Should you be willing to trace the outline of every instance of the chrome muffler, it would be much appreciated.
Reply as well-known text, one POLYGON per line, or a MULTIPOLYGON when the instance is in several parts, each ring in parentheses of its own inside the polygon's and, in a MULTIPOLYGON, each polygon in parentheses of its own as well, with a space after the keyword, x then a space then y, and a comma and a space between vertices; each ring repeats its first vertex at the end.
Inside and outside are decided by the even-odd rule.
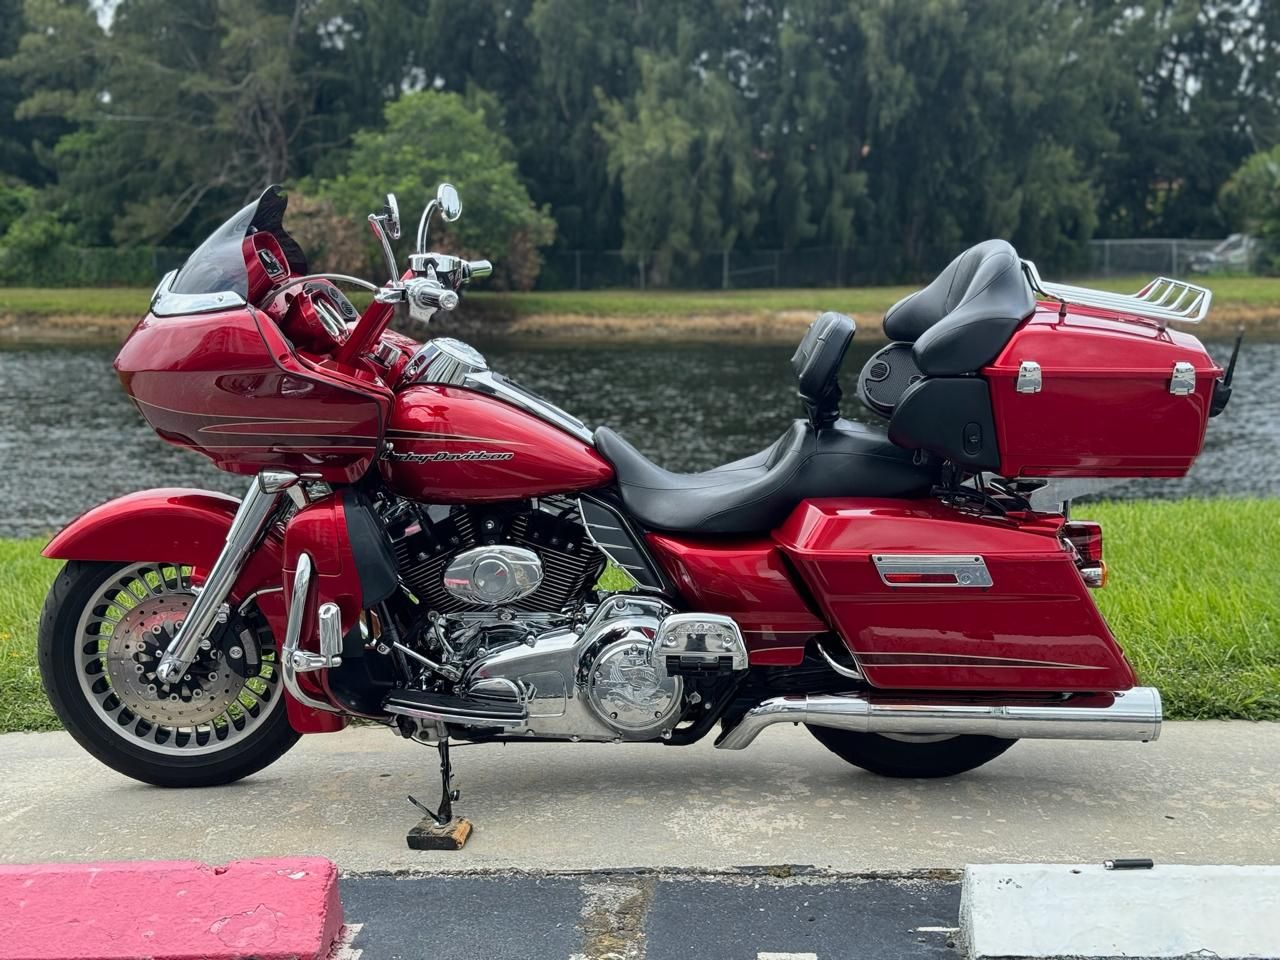
POLYGON ((875 702, 860 694, 784 696, 770 699, 747 712, 740 723, 721 735, 714 745, 721 749, 742 749, 750 745, 765 727, 778 723, 803 723, 861 733, 912 735, 979 735, 1010 739, 1063 739, 1133 741, 1156 741, 1163 720, 1160 693, 1152 687, 1136 687, 1122 693, 1114 693, 1114 701, 1108 706, 1071 706, 1069 701, 1051 704, 1020 704, 924 702, 875 702))

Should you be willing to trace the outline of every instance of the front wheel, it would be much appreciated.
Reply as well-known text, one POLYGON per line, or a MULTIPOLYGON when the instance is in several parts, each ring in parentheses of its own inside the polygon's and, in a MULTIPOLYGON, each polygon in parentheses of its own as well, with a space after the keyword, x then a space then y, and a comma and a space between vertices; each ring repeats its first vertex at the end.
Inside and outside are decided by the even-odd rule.
POLYGON ((69 562, 59 573, 44 604, 39 627, 38 658, 45 692, 65 728, 88 752, 116 771, 143 782, 166 787, 210 786, 235 781, 258 771, 283 755, 299 738, 287 719, 275 640, 257 608, 229 612, 225 622, 216 625, 181 681, 164 685, 154 673, 167 644, 186 617, 195 596, 191 567, 168 563, 69 562))
POLYGON ((819 742, 845 761, 881 776, 897 778, 938 778, 954 776, 976 768, 1001 755, 1014 744, 1016 740, 974 735, 964 735, 933 737, 895 737, 808 725, 808 729, 819 742))

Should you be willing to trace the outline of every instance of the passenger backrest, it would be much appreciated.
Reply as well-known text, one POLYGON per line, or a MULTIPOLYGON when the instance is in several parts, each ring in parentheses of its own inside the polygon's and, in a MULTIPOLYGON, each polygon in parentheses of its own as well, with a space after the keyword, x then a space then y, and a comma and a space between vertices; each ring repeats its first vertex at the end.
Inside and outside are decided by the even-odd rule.
POLYGON ((817 318, 806 333, 792 358, 792 363, 797 379, 798 392, 810 421, 816 429, 824 428, 838 420, 842 393, 839 382, 839 371, 849 345, 855 335, 855 324, 851 318, 836 312, 825 312, 817 318))
POLYGON ((913 357, 922 374, 932 376, 949 376, 973 373, 996 356, 1022 320, 1035 310, 1035 299, 1015 249, 1004 240, 989 240, 971 247, 950 263, 931 284, 896 303, 885 315, 884 330, 892 340, 914 342, 913 357))

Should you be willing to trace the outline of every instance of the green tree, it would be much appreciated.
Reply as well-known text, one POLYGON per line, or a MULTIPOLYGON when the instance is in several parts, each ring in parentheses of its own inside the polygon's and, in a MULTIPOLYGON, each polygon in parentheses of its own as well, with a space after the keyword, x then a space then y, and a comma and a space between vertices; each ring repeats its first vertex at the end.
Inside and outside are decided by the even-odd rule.
POLYGON ((1247 159, 1225 184, 1221 192, 1221 205, 1231 227, 1236 230, 1253 234, 1261 240, 1264 246, 1264 266, 1271 272, 1280 271, 1280 145, 1269 150, 1256 153, 1247 159))
POLYGON ((599 130, 608 147, 608 170, 620 185, 624 202, 623 226, 625 245, 638 258, 652 253, 646 269, 653 283, 667 284, 677 255, 695 261, 702 251, 730 250, 741 236, 749 236, 758 216, 757 206, 768 188, 753 176, 751 142, 733 93, 723 76, 711 72, 699 77, 683 56, 664 58, 641 54, 641 87, 627 103, 606 102, 599 130))
POLYGON ((333 178, 306 180, 298 184, 301 193, 331 200, 338 211, 362 218, 389 191, 396 193, 405 217, 404 232, 409 243, 416 232, 417 214, 441 182, 450 181, 457 187, 464 203, 464 215, 456 223, 434 225, 431 246, 471 257, 487 257, 494 261, 497 284, 522 289, 533 286, 540 264, 540 252, 554 237, 555 224, 547 210, 535 206, 519 177, 510 141, 494 127, 496 108, 493 98, 476 91, 468 98, 452 93, 424 91, 405 94, 386 106, 384 128, 357 132, 343 172, 333 178))
POLYGON ((57 201, 78 224, 85 239, 93 243, 192 243, 225 215, 226 209, 305 166, 299 159, 326 143, 341 142, 349 131, 344 115, 317 109, 331 93, 350 85, 343 69, 344 50, 325 29, 342 7, 336 0, 196 0, 178 5, 161 0, 124 0, 115 6, 108 28, 99 23, 95 5, 47 0, 26 0, 27 31, 2 68, 7 76, 19 77, 25 96, 16 111, 20 119, 48 118, 72 127, 51 152, 50 163, 57 176, 57 201))

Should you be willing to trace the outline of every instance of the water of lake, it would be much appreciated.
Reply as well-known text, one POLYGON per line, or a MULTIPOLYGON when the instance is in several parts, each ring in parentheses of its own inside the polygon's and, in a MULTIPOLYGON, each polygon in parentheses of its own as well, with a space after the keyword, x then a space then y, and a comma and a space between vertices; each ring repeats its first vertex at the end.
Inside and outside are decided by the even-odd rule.
MULTIPOLYGON (((786 346, 708 345, 539 346, 477 342, 492 365, 593 424, 610 424, 658 462, 680 471, 706 469, 759 449, 775 439, 799 411, 786 346)), ((88 507, 126 492, 152 486, 199 486, 240 494, 246 480, 217 471, 202 457, 163 443, 144 423, 123 394, 111 368, 112 348, 60 347, 0 348, 0 536, 42 535, 57 528, 88 507)), ((1220 495, 1280 495, 1280 342, 1245 344, 1237 372, 1235 397, 1225 414, 1210 423, 1205 451, 1188 478, 1135 481, 1112 488, 1108 495, 1122 497, 1174 497, 1220 495)), ((874 420, 852 396, 852 378, 873 348, 855 346, 847 362, 846 415, 874 420)), ((1230 343, 1209 345, 1221 363, 1225 363, 1230 343)))

